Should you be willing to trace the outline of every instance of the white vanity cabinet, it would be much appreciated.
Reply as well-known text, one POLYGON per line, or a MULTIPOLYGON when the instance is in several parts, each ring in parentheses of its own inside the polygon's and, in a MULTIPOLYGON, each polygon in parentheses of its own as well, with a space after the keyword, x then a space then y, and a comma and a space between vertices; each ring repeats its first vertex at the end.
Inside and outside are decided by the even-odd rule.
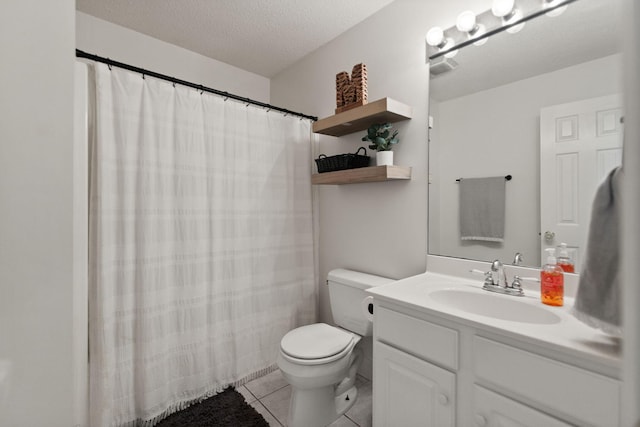
POLYGON ((476 383, 481 384, 533 406, 555 414, 576 425, 609 427, 619 425, 620 381, 546 357, 520 349, 510 345, 476 335, 472 338, 473 344, 473 372, 476 383))
POLYGON ((455 426, 456 375, 458 335, 457 331, 412 317, 386 308, 379 307, 375 310, 374 333, 374 365, 373 422, 374 426, 409 426, 442 427, 455 426))
POLYGON ((417 426, 442 427, 455 426, 455 374, 389 346, 379 342, 374 342, 374 373, 377 383, 374 393, 374 425, 383 426, 417 426))
POLYGON ((597 367, 573 366, 574 360, 563 355, 541 350, 527 342, 499 334, 493 329, 456 320, 452 315, 441 317, 431 312, 423 312, 384 300, 374 300, 374 315, 373 426, 378 427, 419 426, 538 427, 582 426, 597 427, 619 427, 620 381, 592 370, 597 367))

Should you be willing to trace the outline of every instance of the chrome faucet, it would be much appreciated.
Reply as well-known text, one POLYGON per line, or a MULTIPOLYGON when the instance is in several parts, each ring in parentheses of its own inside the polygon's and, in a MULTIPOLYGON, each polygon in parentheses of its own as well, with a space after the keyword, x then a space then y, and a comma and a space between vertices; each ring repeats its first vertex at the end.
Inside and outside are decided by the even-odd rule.
POLYGON ((521 286, 521 279, 519 276, 515 276, 512 284, 508 283, 504 266, 500 261, 496 259, 492 262, 490 271, 484 272, 485 280, 482 288, 489 291, 516 296, 524 296, 524 292, 521 286))
POLYGON ((492 262, 491 267, 491 277, 492 285, 497 286, 503 287, 507 287, 507 282, 506 275, 503 264, 497 259, 492 262))

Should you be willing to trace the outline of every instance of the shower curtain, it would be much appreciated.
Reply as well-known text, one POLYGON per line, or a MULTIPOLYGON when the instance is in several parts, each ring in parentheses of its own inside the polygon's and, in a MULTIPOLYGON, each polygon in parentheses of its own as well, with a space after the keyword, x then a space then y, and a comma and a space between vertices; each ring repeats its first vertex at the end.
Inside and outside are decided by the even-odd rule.
POLYGON ((282 336, 293 327, 315 321, 316 299, 311 192, 311 122, 258 108, 98 63, 94 64, 95 104, 90 151, 90 253, 89 257, 90 401, 90 426, 152 425, 161 418, 219 390, 229 384, 239 384, 272 370, 282 336))

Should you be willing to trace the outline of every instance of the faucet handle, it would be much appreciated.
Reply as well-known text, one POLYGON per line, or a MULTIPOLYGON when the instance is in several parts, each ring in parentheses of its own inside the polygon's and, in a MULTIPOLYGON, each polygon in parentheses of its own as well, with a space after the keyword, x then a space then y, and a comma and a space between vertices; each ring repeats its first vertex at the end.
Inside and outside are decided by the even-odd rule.
POLYGON ((507 285, 506 292, 504 293, 507 293, 511 295, 520 296, 524 296, 524 291, 521 286, 521 282, 522 278, 520 276, 516 275, 515 274, 513 281, 511 285, 507 285))
POLYGON ((522 276, 515 275, 512 283, 510 287, 514 289, 515 290, 522 290, 522 281, 527 281, 540 282, 540 279, 533 277, 520 277, 522 276))
POLYGON ((484 285, 493 285, 492 274, 492 272, 490 271, 483 272, 483 271, 476 269, 470 269, 469 272, 473 274, 482 275, 484 276, 484 285))
POLYGON ((522 278, 520 276, 516 275, 515 274, 513 281, 511 285, 512 288, 517 289, 521 289, 521 282, 522 278))

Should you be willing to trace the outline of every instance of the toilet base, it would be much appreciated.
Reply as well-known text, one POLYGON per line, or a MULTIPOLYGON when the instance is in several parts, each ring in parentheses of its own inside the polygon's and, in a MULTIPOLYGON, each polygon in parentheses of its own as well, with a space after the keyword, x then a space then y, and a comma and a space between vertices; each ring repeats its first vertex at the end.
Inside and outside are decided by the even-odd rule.
POLYGON ((357 388, 353 386, 341 394, 336 396, 336 386, 327 386, 320 388, 299 390, 293 389, 292 393, 288 418, 288 426, 293 427, 324 427, 336 420, 347 411, 355 404, 357 397, 357 388))
POLYGON ((350 409, 356 402, 358 393, 355 384, 357 370, 362 359, 362 350, 356 347, 352 354, 348 369, 343 372, 342 381, 319 387, 308 388, 298 384, 292 384, 292 393, 288 417, 288 427, 324 427, 330 424, 350 409))

